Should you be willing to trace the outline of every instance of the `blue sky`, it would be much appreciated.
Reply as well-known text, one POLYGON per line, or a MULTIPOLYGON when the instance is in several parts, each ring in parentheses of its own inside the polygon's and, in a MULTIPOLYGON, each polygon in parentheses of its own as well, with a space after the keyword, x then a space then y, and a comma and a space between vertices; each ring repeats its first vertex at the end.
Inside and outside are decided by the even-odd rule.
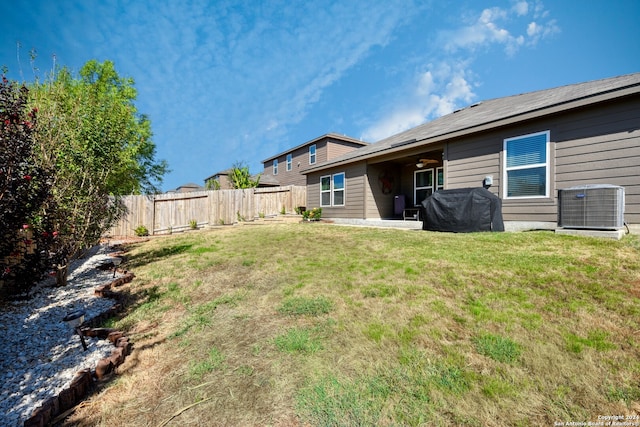
POLYGON ((159 158, 168 160, 171 170, 161 187, 166 191, 188 182, 202 184, 205 178, 240 161, 249 164, 252 173, 263 171, 261 160, 332 131, 371 143, 478 101, 640 71, 640 0, 475 1, 383 0, 302 1, 290 0, 257 1, 155 0, 13 0, 4 5, 0 21, 0 64, 9 68, 8 78, 28 81, 51 70, 53 62, 76 71, 90 59, 114 61, 118 74, 135 79, 138 110, 150 117, 159 158), (37 52, 35 74, 28 55, 33 47, 37 52))

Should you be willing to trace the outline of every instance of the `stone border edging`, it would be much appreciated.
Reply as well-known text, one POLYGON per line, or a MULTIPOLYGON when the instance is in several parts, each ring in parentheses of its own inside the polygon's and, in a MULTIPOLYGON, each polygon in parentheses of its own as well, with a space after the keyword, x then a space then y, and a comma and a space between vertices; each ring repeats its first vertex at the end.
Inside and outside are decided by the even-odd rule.
MULTIPOLYGON (((124 362, 126 357, 131 353, 133 346, 128 337, 121 331, 109 328, 81 328, 81 332, 84 336, 108 340, 113 343, 115 347, 110 356, 103 358, 98 361, 94 370, 88 368, 78 371, 68 387, 64 389, 56 396, 50 398, 33 411, 32 415, 24 422, 24 427, 44 427, 57 417, 72 409, 89 395, 94 388, 96 382, 107 378, 120 365, 124 362)), ((107 311, 87 321, 90 324, 97 324, 114 315, 122 309, 120 302, 120 294, 112 290, 112 288, 121 286, 132 281, 135 276, 132 272, 122 271, 124 275, 107 284, 96 287, 93 293, 98 297, 115 299, 116 303, 107 311)))

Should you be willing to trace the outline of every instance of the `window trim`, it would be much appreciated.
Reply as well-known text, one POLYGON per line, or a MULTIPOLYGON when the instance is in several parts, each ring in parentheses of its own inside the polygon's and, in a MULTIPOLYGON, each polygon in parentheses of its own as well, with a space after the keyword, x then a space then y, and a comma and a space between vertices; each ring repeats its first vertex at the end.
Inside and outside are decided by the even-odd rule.
POLYGON ((309 147, 309 164, 311 165, 316 163, 317 151, 317 149, 316 144, 314 144, 309 147), (313 148, 313 153, 312 151, 313 148))
POLYGON ((332 175, 331 184, 332 185, 331 200, 332 206, 345 206, 346 198, 346 176, 345 172, 341 172, 332 175), (335 188, 335 176, 342 175, 342 188, 338 189, 335 188), (343 194, 342 199, 342 204, 335 203, 335 193, 338 191, 342 191, 343 194))
POLYGON ((277 175, 278 173, 278 161, 279 160, 275 159, 273 161, 273 175, 277 175))
POLYGON ((320 207, 344 207, 346 204, 346 176, 345 172, 339 172, 334 174, 321 176, 319 185, 320 189, 320 207), (335 177, 341 175, 342 175, 342 181, 343 185, 340 189, 335 187, 335 177), (335 199, 335 194, 340 191, 343 193, 342 202, 341 204, 336 204, 335 199), (324 179, 329 179, 329 189, 323 191, 322 184, 324 179), (327 193, 330 194, 329 199, 329 204, 323 204, 323 195, 327 193))
POLYGON ((444 167, 440 166, 440 167, 435 168, 436 170, 434 179, 435 183, 435 191, 445 190, 444 189, 444 167), (439 183, 440 174, 441 172, 442 180, 442 184, 439 183))
POLYGON ((417 193, 419 189, 430 189, 432 195, 435 190, 435 168, 427 168, 425 169, 421 169, 414 171, 414 180, 413 184, 414 190, 413 198, 414 202, 414 206, 418 206, 421 201, 417 201, 417 193), (425 173, 430 171, 431 175, 431 185, 418 187, 417 184, 417 175, 420 173, 425 173))
POLYGON ((291 171, 292 169, 292 154, 287 154, 286 159, 286 171, 291 171))
POLYGON ((516 200, 541 199, 550 197, 550 188, 551 184, 550 179, 551 160, 550 151, 550 131, 546 130, 507 138, 503 139, 503 154, 504 158, 502 174, 503 199, 507 200, 516 200), (545 150, 545 162, 541 163, 529 164, 524 166, 508 167, 508 157, 507 146, 509 142, 520 139, 538 136, 541 135, 546 135, 545 150), (508 172, 518 170, 541 168, 541 167, 545 167, 545 195, 518 196, 508 196, 508 172))
POLYGON ((323 207, 330 207, 332 202, 332 199, 330 195, 329 198, 329 203, 327 204, 323 204, 323 193, 327 193, 331 194, 331 188, 332 176, 330 175, 325 175, 320 177, 320 206, 323 207), (329 180, 329 189, 325 190, 323 190, 322 183, 323 183, 323 179, 325 179, 328 178, 329 180))

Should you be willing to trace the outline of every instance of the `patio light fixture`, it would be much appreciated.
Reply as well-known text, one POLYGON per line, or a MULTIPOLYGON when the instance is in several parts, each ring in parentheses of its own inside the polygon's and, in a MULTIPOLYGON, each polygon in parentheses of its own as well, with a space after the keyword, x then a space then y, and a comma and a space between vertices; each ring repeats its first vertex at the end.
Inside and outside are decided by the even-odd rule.
POLYGON ((113 276, 115 279, 116 270, 117 272, 117 267, 121 264, 122 260, 122 258, 116 257, 115 256, 112 260, 113 266, 114 264, 114 269, 113 276))
POLYGON ((81 310, 76 310, 67 314, 62 320, 68 325, 75 330, 75 332, 79 335, 84 351, 88 350, 87 349, 87 345, 85 341, 82 333, 80 327, 84 321, 85 312, 81 310))

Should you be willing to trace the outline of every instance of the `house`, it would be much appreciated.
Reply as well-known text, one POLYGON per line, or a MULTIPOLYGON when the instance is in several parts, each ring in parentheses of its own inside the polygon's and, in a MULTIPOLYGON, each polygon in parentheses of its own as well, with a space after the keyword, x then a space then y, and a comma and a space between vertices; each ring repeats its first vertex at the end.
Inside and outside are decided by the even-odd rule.
MULTIPOLYGON (((230 176, 233 169, 227 169, 205 178, 205 189, 223 190, 232 189, 234 188, 230 176)), ((258 188, 269 187, 275 187, 280 186, 279 182, 271 176, 266 176, 259 174, 255 174, 250 177, 251 180, 256 181, 259 177, 258 188)))
POLYGON ((432 121, 334 158, 320 161, 306 169, 308 207, 323 207, 323 218, 346 219, 384 219, 401 218, 406 209, 419 205, 431 193, 440 189, 452 189, 485 186, 502 199, 502 211, 507 229, 556 228, 558 212, 558 190, 585 184, 611 184, 625 187, 625 221, 629 224, 640 225, 640 73, 627 75, 479 102, 432 121))
POLYGON ((204 190, 205 188, 197 184, 193 183, 187 183, 177 187, 176 189, 167 191, 167 193, 184 193, 204 190))
POLYGON ((223 171, 218 172, 204 179, 205 184, 205 188, 210 189, 232 189, 233 187, 231 182, 229 178, 232 169, 228 169, 223 171))
POLYGON ((261 182, 284 186, 292 185, 307 186, 306 176, 301 172, 307 168, 327 161, 368 145, 368 143, 349 137, 333 133, 329 133, 319 137, 263 160, 264 171, 261 177, 261 182))

